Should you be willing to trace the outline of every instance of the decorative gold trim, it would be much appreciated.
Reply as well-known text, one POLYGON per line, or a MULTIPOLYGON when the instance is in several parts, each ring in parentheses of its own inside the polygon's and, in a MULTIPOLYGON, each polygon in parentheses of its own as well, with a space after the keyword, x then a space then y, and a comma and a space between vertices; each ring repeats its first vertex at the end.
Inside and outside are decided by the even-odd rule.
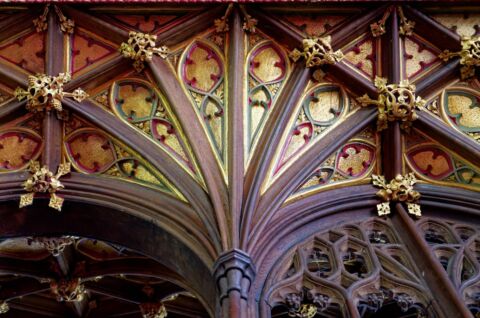
POLYGON ((400 23, 399 32, 401 35, 408 36, 412 36, 415 25, 415 22, 407 19, 406 18, 403 11, 402 7, 398 7, 397 9, 400 19, 400 23))
POLYGON ((239 5, 240 9, 244 17, 243 29, 248 32, 251 33, 256 33, 256 27, 258 23, 258 20, 251 17, 247 12, 244 6, 243 5, 239 5))
POLYGON ((460 57, 460 63, 462 66, 460 70, 462 79, 467 79, 475 75, 475 67, 480 67, 480 37, 479 36, 475 37, 462 37, 462 47, 461 51, 455 52, 451 52, 448 50, 443 51, 439 56, 439 58, 446 62, 453 57, 460 57))
POLYGON ((36 237, 29 239, 29 242, 36 243, 40 245, 48 251, 51 255, 55 257, 60 256, 67 246, 72 245, 75 241, 75 237, 71 236, 64 236, 62 237, 36 237))
POLYGON ((43 74, 31 75, 28 78, 28 85, 27 90, 20 87, 15 88, 14 96, 20 101, 26 98, 27 102, 26 109, 32 113, 43 112, 48 112, 54 108, 57 112, 58 117, 65 117, 65 112, 62 107, 62 101, 64 97, 71 97, 79 103, 88 97, 88 94, 80 88, 75 89, 72 93, 64 92, 63 89, 63 85, 69 82, 71 78, 70 73, 61 73, 55 77, 43 74))
POLYGON ((303 47, 303 51, 299 51, 298 49, 294 49, 289 55, 292 60, 296 62, 303 57, 306 63, 306 67, 311 68, 309 67, 320 66, 326 64, 334 64, 342 60, 344 56, 341 50, 338 50, 334 52, 331 46, 331 37, 329 36, 317 38, 305 39, 302 41, 303 47))
POLYGON ((388 122, 395 121, 401 121, 401 128, 408 132, 409 132, 413 121, 417 119, 417 115, 415 110, 420 110, 427 102, 420 97, 415 95, 415 85, 409 84, 408 80, 401 81, 400 84, 391 84, 387 85, 387 79, 376 76, 375 81, 375 86, 377 87, 379 95, 376 100, 372 99, 366 94, 356 99, 362 107, 366 107, 370 105, 376 105, 378 109, 377 131, 382 131, 388 127, 388 122))
POLYGON ((82 282, 81 278, 71 278, 73 279, 68 279, 52 280, 50 284, 51 291, 55 295, 58 302, 81 302, 86 296, 87 292, 82 282))
MULTIPOLYGON (((73 20, 67 19, 58 6, 54 5, 54 9, 60 24, 60 27, 63 33, 72 34, 74 30, 75 24, 73 20)), ((47 19, 50 8, 50 4, 47 4, 44 9, 42 15, 32 21, 36 29, 36 31, 40 33, 46 31, 48 28, 48 23, 47 19)))
POLYGON ((163 318, 167 317, 167 311, 165 307, 162 302, 157 302, 159 303, 142 303, 139 305, 141 312, 143 318, 163 318))
POLYGON ((30 161, 30 173, 33 175, 25 181, 22 185, 25 191, 29 192, 29 193, 21 195, 19 207, 22 208, 31 204, 32 206, 35 193, 50 193, 50 198, 49 207, 61 211, 64 199, 56 195, 56 192, 64 188, 64 185, 59 180, 60 177, 69 173, 70 173, 71 167, 70 163, 59 164, 57 174, 54 175, 48 168, 47 166, 40 167, 40 163, 37 161, 30 161))
POLYGON ((399 174, 387 184, 385 177, 381 175, 372 175, 372 181, 373 185, 382 189, 375 194, 385 202, 377 204, 377 212, 380 217, 391 213, 390 202, 406 202, 409 213, 418 217, 421 217, 421 207, 416 203, 420 197, 420 193, 412 188, 417 181, 413 173, 410 173, 404 176, 399 174))
POLYGON ((154 54, 158 55, 164 59, 168 57, 169 51, 167 46, 156 47, 157 36, 138 32, 133 32, 133 31, 129 33, 129 38, 127 42, 123 42, 120 47, 119 51, 125 58, 129 58, 135 61, 133 65, 137 72, 141 72, 144 68, 144 62, 152 60, 154 54))
MULTIPOLYGON (((233 10, 233 3, 230 3, 226 10, 225 14, 220 18, 214 20, 215 32, 218 33, 224 33, 229 31, 229 23, 228 19, 231 14, 233 10)), ((243 5, 238 6, 244 18, 243 29, 244 30, 251 33, 256 33, 256 28, 258 21, 250 16, 243 5)))
POLYGON ((387 8, 382 17, 378 22, 375 22, 369 25, 373 36, 378 37, 386 33, 386 29, 385 24, 387 20, 390 16, 394 9, 394 5, 387 8))

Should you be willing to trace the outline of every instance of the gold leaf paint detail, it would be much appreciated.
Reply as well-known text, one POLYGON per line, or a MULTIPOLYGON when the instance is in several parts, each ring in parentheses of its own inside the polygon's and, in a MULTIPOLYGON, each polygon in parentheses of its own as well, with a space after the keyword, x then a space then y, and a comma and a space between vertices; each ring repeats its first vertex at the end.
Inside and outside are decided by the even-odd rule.
POLYGON ((99 167, 103 167, 113 163, 115 159, 114 154, 107 139, 99 135, 95 135, 91 134, 86 137, 80 136, 74 139, 69 145, 73 156, 80 156, 76 160, 88 169, 91 170, 95 170, 99 167))
POLYGON ((260 52, 254 57, 253 62, 255 66, 253 72, 257 78, 264 82, 270 82, 278 78, 282 75, 282 69, 275 64, 281 60, 281 58, 277 52, 272 48, 268 47, 260 52))
POLYGON ((129 116, 133 113, 137 118, 141 118, 149 116, 152 111, 153 103, 147 99, 151 98, 151 94, 148 90, 143 87, 138 87, 134 90, 132 86, 122 85, 124 86, 120 86, 119 93, 119 97, 123 100, 122 107, 123 113, 129 116))
POLYGON ((219 111, 216 105, 209 99, 207 102, 206 109, 205 107, 205 112, 209 118, 208 120, 212 131, 214 139, 220 149, 223 149, 222 136, 222 119, 215 114, 219 111))
POLYGON ((480 14, 473 14, 469 13, 468 18, 463 14, 433 15, 433 18, 448 28, 454 29, 456 33, 462 37, 471 37, 475 35, 477 31, 475 27, 477 25, 479 25, 480 18, 480 14))
POLYGON ((340 95, 338 91, 325 91, 318 94, 316 103, 312 100, 309 105, 309 110, 312 117, 316 121, 329 121, 333 119, 336 115, 330 110, 338 110, 340 106, 340 95))
POLYGON ((153 55, 157 55, 164 59, 169 55, 169 50, 166 46, 156 47, 156 42, 157 36, 143 33, 139 32, 133 32, 133 31, 129 33, 129 37, 128 41, 122 43, 119 49, 120 53, 126 58, 129 58, 135 61, 133 65, 137 72, 141 72, 144 68, 144 63, 153 60, 153 55))
POLYGON ((449 161, 444 156, 438 155, 437 156, 431 151, 423 151, 425 152, 420 152, 414 155, 412 158, 417 166, 421 169, 425 171, 430 170, 430 174, 436 175, 440 175, 450 170, 449 161))
POLYGON ((220 67, 217 61, 213 58, 209 58, 209 52, 203 48, 198 45, 193 51, 189 58, 192 63, 190 64, 187 63, 186 70, 186 79, 190 81, 195 80, 195 84, 191 85, 203 91, 209 91, 216 81, 211 78, 212 74, 220 74, 220 67))
POLYGON ((472 107, 472 100, 466 96, 458 95, 448 95, 448 109, 451 114, 461 114, 461 117, 458 119, 460 124, 466 127, 480 127, 480 107, 472 107))
POLYGON ((365 169, 364 162, 368 162, 372 154, 366 149, 361 149, 359 153, 353 148, 348 148, 345 152, 349 155, 346 157, 340 157, 339 160, 338 167, 341 171, 346 172, 351 168, 352 170, 352 174, 355 175, 359 173, 365 169))
POLYGON ((475 68, 480 66, 480 36, 476 37, 468 37, 462 38, 462 47, 461 51, 455 52, 451 52, 448 50, 443 51, 438 57, 445 61, 445 62, 449 60, 453 57, 460 57, 460 65, 462 65, 461 70, 461 79, 467 79, 475 75, 475 68))
POLYGON ((33 156, 38 145, 38 142, 29 138, 20 139, 20 137, 16 135, 13 135, 8 137, 2 138, 0 141, 0 163, 9 162, 9 165, 16 167, 23 166, 25 158, 29 159, 33 156))
POLYGON ((320 66, 326 64, 334 64, 339 61, 344 57, 341 50, 333 51, 330 43, 331 41, 331 36, 325 36, 327 37, 305 39, 302 41, 303 47, 303 52, 295 48, 290 54, 290 56, 294 62, 297 62, 302 56, 305 60, 306 67, 311 68, 309 67, 320 66))
POLYGON ((420 45, 407 37, 405 40, 405 51, 411 58, 406 59, 406 72, 408 78, 422 69, 421 63, 430 64, 438 58, 432 52, 426 49, 421 49, 420 45))
POLYGON ((359 46, 358 45, 359 53, 357 53, 353 50, 346 53, 344 58, 355 66, 360 65, 359 68, 369 75, 373 75, 373 63, 369 58, 373 53, 373 41, 366 41, 359 46))
POLYGON ((156 131, 159 136, 164 136, 165 138, 164 143, 175 151, 180 157, 186 161, 188 161, 189 160, 182 147, 176 135, 169 133, 167 127, 163 125, 156 125, 156 131))

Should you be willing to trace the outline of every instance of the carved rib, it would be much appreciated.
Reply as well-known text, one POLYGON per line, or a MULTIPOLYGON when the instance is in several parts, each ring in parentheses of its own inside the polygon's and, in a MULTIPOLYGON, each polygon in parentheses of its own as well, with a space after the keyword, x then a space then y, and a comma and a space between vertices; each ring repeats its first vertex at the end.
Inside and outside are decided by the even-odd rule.
POLYGON ((13 14, 5 18, 2 18, 0 22, 0 43, 31 27, 33 27, 33 18, 31 14, 27 13, 16 13, 18 14, 13 14))
POLYGON ((401 203, 397 203, 395 213, 392 218, 392 222, 398 232, 403 234, 402 238, 407 250, 411 253, 416 265, 423 274, 423 277, 429 287, 435 294, 435 298, 444 313, 450 313, 448 317, 473 317, 456 292, 454 287, 448 277, 448 275, 434 255, 425 241, 421 236, 415 224, 401 203))
POLYGON ((324 161, 333 153, 346 142, 370 124, 376 120, 376 109, 367 108, 361 109, 346 119, 335 129, 325 134, 322 138, 317 141, 285 171, 269 189, 264 193, 256 210, 254 222, 255 226, 252 231, 249 247, 250 249, 258 237, 262 235, 263 230, 267 225, 275 212, 293 191, 299 187, 311 174, 324 161))
POLYGON ((446 124, 440 119, 431 114, 427 110, 418 112, 418 118, 415 122, 414 125, 433 139, 441 141, 448 148, 469 161, 476 166, 480 166, 480 144, 462 133, 455 130, 446 124))
POLYGON ((49 284, 41 284, 38 280, 34 280, 30 278, 20 278, 10 281, 2 282, 2 287, 0 290, 0 299, 4 301, 8 301, 14 299, 19 298, 33 294, 44 292, 50 290, 49 284))
POLYGON ((100 107, 87 100, 80 103, 78 103, 70 99, 64 99, 64 105, 73 111, 81 110, 81 115, 98 127, 103 129, 114 137, 120 140, 137 152, 146 160, 162 172, 179 190, 187 199, 197 211, 207 226, 213 238, 216 237, 217 230, 214 224, 212 208, 209 204, 208 196, 197 182, 175 162, 173 158, 165 152, 161 150, 155 142, 147 138, 134 128, 125 124, 121 124, 117 118, 100 107))
POLYGON ((28 77, 28 73, 26 72, 22 72, 17 68, 12 67, 8 66, 7 65, 7 64, 3 62, 1 63, 0 64, 0 81, 11 88, 14 89, 19 86, 22 87, 26 87, 28 77))
POLYGON ((201 13, 194 12, 182 18, 178 21, 174 21, 177 25, 159 34, 157 38, 157 44, 162 45, 173 46, 194 36, 199 32, 207 29, 213 26, 214 19, 220 16, 225 11, 226 7, 221 5, 216 5, 218 6, 212 7, 201 13))
POLYGON ((185 131, 188 140, 195 141, 190 143, 194 154, 197 159, 204 179, 208 189, 216 218, 216 223, 220 232, 222 248, 225 250, 231 245, 228 229, 227 211, 228 201, 227 189, 222 176, 223 174, 215 158, 215 156, 204 128, 203 128, 192 104, 186 95, 180 88, 180 84, 172 67, 164 60, 159 57, 154 57, 152 62, 148 64, 158 84, 158 86, 173 108, 178 119, 183 127, 188 127, 185 131))
POLYGON ((120 44, 128 39, 128 31, 123 30, 92 15, 91 14, 80 11, 69 6, 62 6, 62 10, 66 16, 74 21, 76 25, 86 29, 94 32, 98 35, 115 43, 120 44))
POLYGON ((231 228, 232 236, 232 248, 238 248, 239 232, 238 225, 240 221, 243 199, 244 167, 244 120, 243 116, 245 99, 243 94, 245 49, 243 40, 244 34, 242 28, 242 22, 237 9, 232 13, 232 30, 230 36, 229 57, 228 74, 229 72, 228 87, 228 98, 229 116, 228 143, 229 147, 228 158, 229 194, 230 212, 232 220, 231 228))
POLYGON ((415 32, 425 38, 426 38, 433 44, 442 50, 447 49, 451 51, 459 51, 461 48, 460 42, 460 38, 458 35, 439 23, 430 18, 426 15, 419 11, 409 6, 404 6, 404 13, 407 18, 415 21, 415 32))
MULTIPOLYGON (((57 168, 61 161, 62 151, 62 124, 56 117, 55 112, 48 112, 43 121, 43 128, 44 147, 42 155, 42 165, 47 165, 51 171, 56 171, 57 168)), ((62 32, 57 18, 51 9, 48 16, 48 27, 46 39, 46 74, 50 76, 55 76, 65 71, 63 63, 64 59, 64 44, 63 42, 64 36, 62 32)))
POLYGON ((422 78, 418 82, 414 82, 416 86, 416 91, 417 95, 427 98, 432 94, 442 87, 453 81, 460 76, 460 71, 459 69, 460 63, 458 58, 455 58, 430 74, 422 78))
POLYGON ((245 251, 252 219, 258 204, 261 186, 267 175, 269 167, 274 157, 276 148, 279 144, 283 133, 288 129, 287 125, 304 90, 307 85, 309 79, 310 71, 297 63, 294 67, 288 81, 280 94, 262 131, 257 144, 256 150, 253 154, 245 176, 244 200, 244 209, 241 222, 241 249, 245 251))

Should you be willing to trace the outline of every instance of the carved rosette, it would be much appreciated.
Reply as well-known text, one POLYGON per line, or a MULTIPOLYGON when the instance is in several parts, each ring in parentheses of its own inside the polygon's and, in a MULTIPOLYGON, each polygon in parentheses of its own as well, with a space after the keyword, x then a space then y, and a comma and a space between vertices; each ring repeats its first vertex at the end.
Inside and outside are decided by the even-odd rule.
POLYGON ((364 107, 374 105, 378 107, 377 131, 385 130, 388 126, 388 122, 394 121, 398 121, 401 123, 400 127, 409 133, 413 121, 417 119, 416 110, 420 110, 427 103, 420 97, 415 95, 415 85, 411 84, 406 80, 400 82, 400 84, 391 84, 387 85, 387 80, 380 77, 375 77, 375 86, 377 87, 379 95, 376 100, 371 98, 366 94, 356 100, 364 107))
POLYGON ((25 181, 22 185, 28 193, 21 196, 20 201, 20 208, 33 204, 33 200, 36 193, 50 193, 50 199, 49 206, 59 211, 61 211, 64 199, 56 195, 56 192, 64 188, 63 184, 59 180, 60 177, 69 173, 70 173, 71 167, 70 163, 60 164, 58 169, 57 174, 53 174, 48 168, 47 166, 40 167, 40 163, 36 161, 31 161, 29 169, 32 176, 25 181))
POLYGON ((129 58, 135 61, 133 65, 137 72, 141 72, 144 68, 144 62, 152 60, 154 54, 158 55, 164 59, 168 56, 169 50, 166 46, 156 48, 156 42, 157 36, 133 31, 129 33, 129 37, 128 41, 121 44, 119 51, 125 58, 129 58))
POLYGON ((82 283, 80 278, 74 278, 70 279, 61 279, 57 281, 53 280, 50 284, 51 291, 56 297, 58 302, 80 302, 85 298, 86 292, 84 285, 82 283))
POLYGON ((143 303, 139 305, 140 307, 141 313, 143 318, 163 318, 167 317, 167 311, 165 307, 162 302, 157 302, 155 303, 143 303))
POLYGON ((447 49, 438 56, 443 60, 446 61, 454 57, 460 57, 461 70, 461 79, 467 79, 473 77, 475 74, 475 68, 480 66, 480 37, 464 37, 462 40, 462 47, 461 51, 457 52, 451 52, 447 49))
POLYGON ((326 64, 334 64, 342 60, 344 56, 340 49, 334 52, 330 44, 331 40, 330 36, 325 37, 308 39, 304 39, 302 43, 303 45, 303 51, 299 51, 298 49, 294 49, 290 54, 291 59, 296 62, 303 57, 306 63, 306 67, 311 67, 320 66, 326 64))
POLYGON ((88 94, 80 88, 75 89, 72 93, 64 92, 63 89, 63 85, 69 82, 71 78, 70 73, 61 73, 55 77, 42 74, 28 77, 28 88, 26 90, 18 86, 14 93, 15 97, 19 100, 27 99, 27 110, 34 113, 51 111, 52 109, 56 110, 59 115, 64 112, 61 101, 62 101, 64 97, 71 97, 77 101, 80 102, 87 98, 88 94))
POLYGON ((372 175, 372 181, 373 185, 382 189, 375 194, 385 202, 377 205, 377 211, 379 216, 387 215, 391 213, 390 206, 390 202, 405 202, 407 205, 409 213, 418 217, 421 217, 421 206, 416 203, 420 197, 420 193, 412 188, 417 181, 413 173, 410 173, 405 176, 398 175, 387 184, 386 180, 384 176, 372 175))

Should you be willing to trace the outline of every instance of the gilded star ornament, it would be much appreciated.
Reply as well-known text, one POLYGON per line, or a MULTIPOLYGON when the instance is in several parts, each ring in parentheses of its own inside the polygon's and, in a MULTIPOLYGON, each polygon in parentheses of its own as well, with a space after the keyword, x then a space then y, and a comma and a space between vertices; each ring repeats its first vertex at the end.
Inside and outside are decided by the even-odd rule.
POLYGON ((406 80, 402 81, 398 84, 389 84, 388 86, 386 78, 376 77, 374 82, 379 94, 377 99, 372 99, 366 94, 356 100, 364 107, 372 105, 377 106, 378 110, 377 127, 377 131, 385 130, 388 126, 388 122, 396 121, 400 121, 400 127, 409 133, 413 121, 417 119, 416 110, 420 110, 427 102, 420 97, 415 95, 415 85, 411 84, 406 80))
POLYGON ((446 62, 450 59, 456 57, 460 57, 460 63, 462 66, 460 70, 462 79, 467 79, 473 77, 475 74, 475 68, 480 66, 480 36, 475 37, 466 37, 462 38, 462 47, 461 51, 455 52, 451 52, 448 50, 446 50, 439 55, 439 58, 446 62))
POLYGON ((334 52, 331 46, 331 37, 329 36, 317 38, 305 39, 302 42, 303 48, 303 52, 295 48, 289 55, 294 62, 296 62, 301 58, 305 58, 306 67, 310 68, 311 67, 320 66, 326 64, 334 64, 342 60, 344 56, 340 49, 334 52))
POLYGON ((169 50, 166 46, 156 47, 157 36, 138 32, 133 32, 133 31, 129 33, 129 37, 128 41, 121 44, 119 51, 125 58, 129 58, 134 60, 133 66, 137 72, 141 72, 144 68, 144 63, 152 60, 154 54, 155 54, 165 59, 168 56, 169 50))
POLYGON ((87 98, 88 94, 80 88, 75 89, 72 93, 64 92, 63 89, 63 85, 69 82, 71 78, 70 73, 61 73, 57 76, 49 76, 42 74, 32 75, 28 77, 28 85, 27 90, 20 87, 17 87, 14 93, 15 97, 20 101, 26 99, 27 103, 26 107, 28 111, 35 113, 42 112, 48 112, 55 109, 59 115, 64 112, 61 101, 62 101, 64 97, 71 97, 76 101, 80 102, 87 98))
POLYGON ((48 168, 47 166, 40 167, 40 163, 37 161, 30 161, 29 169, 32 176, 26 180, 22 185, 28 193, 21 195, 19 207, 21 208, 27 206, 32 205, 36 193, 49 193, 50 195, 49 207, 61 211, 64 199, 56 195, 57 191, 64 189, 64 185, 59 180, 60 177, 71 172, 71 167, 70 163, 59 164, 57 174, 53 174, 48 168))
POLYGON ((380 175, 372 175, 372 181, 373 185, 382 189, 377 192, 376 195, 381 198, 384 202, 377 205, 377 211, 379 216, 387 215, 391 213, 390 202, 404 202, 407 204, 408 212, 413 215, 419 217, 421 216, 421 209, 417 202, 420 197, 420 193, 412 188, 417 181, 413 173, 410 173, 404 176, 398 175, 387 184, 385 177, 380 175))
POLYGON ((74 278, 70 279, 66 279, 52 280, 50 283, 51 292, 56 296, 58 302, 78 302, 82 301, 85 297, 87 292, 80 278, 74 278))

